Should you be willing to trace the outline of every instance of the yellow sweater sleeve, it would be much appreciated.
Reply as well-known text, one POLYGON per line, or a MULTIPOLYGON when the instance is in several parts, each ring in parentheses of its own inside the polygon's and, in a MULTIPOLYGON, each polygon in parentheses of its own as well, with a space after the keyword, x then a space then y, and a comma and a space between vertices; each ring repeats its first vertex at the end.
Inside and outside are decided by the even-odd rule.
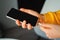
POLYGON ((45 23, 55 24, 59 24, 60 26, 60 10, 59 10, 55 12, 49 12, 42 15, 44 15, 44 19, 45 23))

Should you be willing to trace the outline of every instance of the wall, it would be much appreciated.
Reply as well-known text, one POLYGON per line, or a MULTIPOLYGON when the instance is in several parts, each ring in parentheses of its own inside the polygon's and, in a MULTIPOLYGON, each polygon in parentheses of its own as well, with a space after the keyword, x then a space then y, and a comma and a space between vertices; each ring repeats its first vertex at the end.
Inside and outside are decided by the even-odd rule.
POLYGON ((16 26, 15 22, 11 20, 6 18, 6 15, 11 8, 16 8, 17 10, 17 0, 0 0, 0 21, 4 26, 5 28, 9 28, 15 26, 16 26))
POLYGON ((60 0, 46 0, 46 1, 43 8, 41 13, 45 13, 49 11, 55 11, 60 10, 60 0))

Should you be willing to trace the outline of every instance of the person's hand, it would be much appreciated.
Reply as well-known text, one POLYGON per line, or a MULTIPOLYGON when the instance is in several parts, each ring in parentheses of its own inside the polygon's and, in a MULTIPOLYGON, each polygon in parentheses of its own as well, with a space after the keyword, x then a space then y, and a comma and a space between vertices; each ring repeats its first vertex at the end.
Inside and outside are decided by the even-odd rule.
POLYGON ((50 24, 40 24, 40 29, 46 33, 47 37, 49 37, 51 39, 56 38, 60 38, 60 25, 50 24))
MULTIPOLYGON (((42 14, 41 16, 38 12, 28 9, 21 8, 20 11, 30 14, 34 16, 38 17, 38 22, 42 22, 42 14)), ((32 29, 32 25, 30 23, 26 24, 27 21, 23 20, 25 21, 22 22, 18 20, 16 20, 16 24, 19 26, 22 26, 22 28, 32 29)))

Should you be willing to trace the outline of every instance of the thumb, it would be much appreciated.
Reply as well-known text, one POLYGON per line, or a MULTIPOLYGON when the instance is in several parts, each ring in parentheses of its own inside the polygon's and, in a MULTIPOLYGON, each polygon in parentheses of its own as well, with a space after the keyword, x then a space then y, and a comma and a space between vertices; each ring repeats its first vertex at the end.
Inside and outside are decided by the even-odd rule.
POLYGON ((28 14, 30 14, 34 16, 39 17, 40 15, 41 14, 37 14, 39 13, 33 10, 22 8, 20 8, 20 11, 24 12, 28 14))

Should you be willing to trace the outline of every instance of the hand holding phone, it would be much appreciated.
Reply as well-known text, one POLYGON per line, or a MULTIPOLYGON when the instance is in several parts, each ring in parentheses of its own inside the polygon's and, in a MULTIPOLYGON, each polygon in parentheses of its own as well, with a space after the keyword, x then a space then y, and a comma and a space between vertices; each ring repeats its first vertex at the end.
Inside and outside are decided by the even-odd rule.
POLYGON ((37 22, 38 18, 35 16, 22 12, 16 9, 12 8, 7 14, 7 17, 11 19, 16 20, 17 19, 21 21, 26 20, 27 22, 28 23, 29 23, 33 26, 35 26, 37 22))

